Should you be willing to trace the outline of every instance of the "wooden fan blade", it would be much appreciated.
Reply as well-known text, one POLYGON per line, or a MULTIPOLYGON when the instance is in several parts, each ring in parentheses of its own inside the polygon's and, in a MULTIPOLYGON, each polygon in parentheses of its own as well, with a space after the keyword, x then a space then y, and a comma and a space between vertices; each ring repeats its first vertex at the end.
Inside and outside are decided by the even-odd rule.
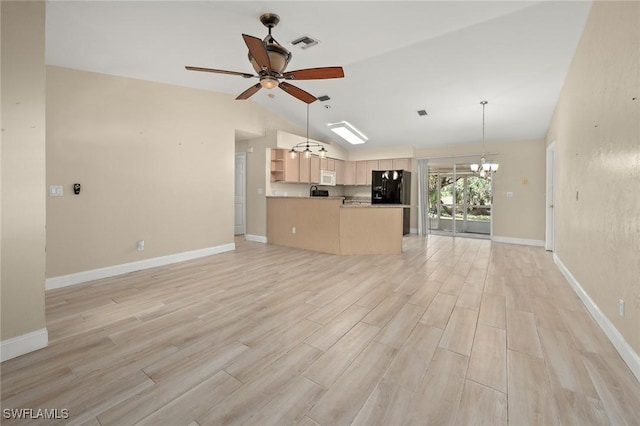
POLYGON ((215 73, 234 75, 238 75, 243 77, 246 78, 257 77, 253 75, 246 73, 232 71, 222 70, 207 68, 189 66, 185 66, 185 69, 192 71, 197 71, 215 73))
POLYGON ((283 77, 286 79, 305 80, 318 79, 343 78, 344 74, 342 67, 324 67, 320 68, 314 68, 297 70, 283 73, 283 77))
POLYGON ((260 83, 257 83, 246 90, 239 95, 236 99, 237 100, 242 100, 247 99, 261 89, 262 87, 260 83))
POLYGON ((262 69, 266 69, 267 72, 271 73, 271 65, 269 57, 266 49, 262 40, 259 38, 244 34, 242 36, 249 50, 251 56, 262 69))
POLYGON ((317 98, 309 93, 301 89, 286 82, 280 82, 279 85, 280 88, 289 94, 306 103, 309 104, 317 100, 317 98))

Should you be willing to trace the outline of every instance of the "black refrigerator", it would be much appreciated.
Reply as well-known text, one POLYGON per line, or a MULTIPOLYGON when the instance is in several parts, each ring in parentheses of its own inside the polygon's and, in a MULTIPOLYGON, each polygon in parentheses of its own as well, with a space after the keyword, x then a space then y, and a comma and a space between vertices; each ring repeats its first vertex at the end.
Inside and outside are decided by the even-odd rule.
MULTIPOLYGON (((410 205, 411 183, 411 172, 403 170, 374 170, 372 173, 372 204, 399 204, 410 205)), ((403 208, 403 235, 409 234, 410 229, 410 208, 403 208)))

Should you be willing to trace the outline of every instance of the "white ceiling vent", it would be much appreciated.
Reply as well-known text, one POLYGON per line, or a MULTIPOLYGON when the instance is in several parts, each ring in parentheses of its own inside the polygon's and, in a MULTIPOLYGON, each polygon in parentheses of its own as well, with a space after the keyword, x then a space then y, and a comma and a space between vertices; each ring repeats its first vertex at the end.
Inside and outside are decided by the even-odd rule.
POLYGON ((301 49, 307 49, 318 44, 319 40, 314 37, 308 35, 304 35, 302 36, 297 38, 292 41, 291 40, 291 44, 301 49))

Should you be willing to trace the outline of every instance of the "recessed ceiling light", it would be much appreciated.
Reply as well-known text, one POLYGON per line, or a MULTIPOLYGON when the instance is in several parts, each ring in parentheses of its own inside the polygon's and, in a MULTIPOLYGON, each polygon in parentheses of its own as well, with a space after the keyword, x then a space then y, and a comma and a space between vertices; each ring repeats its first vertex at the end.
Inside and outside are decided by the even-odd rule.
POLYGON ((329 123, 328 125, 330 129, 348 142, 352 144, 364 144, 368 139, 365 135, 349 123, 345 121, 334 123, 329 123))

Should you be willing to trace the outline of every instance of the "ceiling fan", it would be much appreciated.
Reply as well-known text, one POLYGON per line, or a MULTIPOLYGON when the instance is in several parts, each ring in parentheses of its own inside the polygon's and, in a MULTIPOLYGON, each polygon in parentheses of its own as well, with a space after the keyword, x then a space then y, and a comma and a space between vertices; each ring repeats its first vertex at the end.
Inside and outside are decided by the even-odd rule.
POLYGON ((305 103, 309 104, 317 100, 315 96, 283 80, 307 80, 337 78, 345 77, 342 67, 329 67, 313 68, 290 71, 284 71, 293 55, 275 40, 271 34, 271 29, 277 25, 280 19, 278 15, 271 13, 267 13, 260 16, 260 20, 268 29, 268 35, 262 40, 256 37, 244 34, 242 36, 249 50, 248 57, 257 75, 247 73, 190 66, 185 66, 187 70, 243 76, 245 78, 259 78, 259 82, 238 95, 237 100, 247 99, 262 88, 272 89, 276 86, 305 103))

